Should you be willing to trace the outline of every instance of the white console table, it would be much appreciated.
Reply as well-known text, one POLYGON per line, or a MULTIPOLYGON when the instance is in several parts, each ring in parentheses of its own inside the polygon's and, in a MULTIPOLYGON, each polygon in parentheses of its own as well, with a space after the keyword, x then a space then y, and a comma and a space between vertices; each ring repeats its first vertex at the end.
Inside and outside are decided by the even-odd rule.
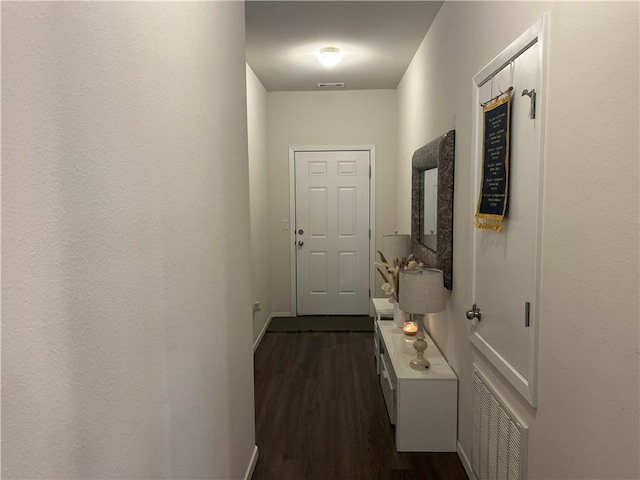
POLYGON ((384 318, 393 318, 394 313, 394 304, 389 301, 389 298, 371 298, 374 307, 376 318, 379 321, 384 318))
POLYGON ((430 337, 426 335, 428 345, 425 355, 431 364, 430 368, 423 371, 414 370, 408 365, 416 352, 413 346, 414 337, 408 337, 389 320, 375 320, 374 325, 375 352, 382 389, 391 423, 395 425, 396 449, 400 451, 413 452, 455 452, 457 432, 457 378, 445 359, 430 337))
MULTIPOLYGON (((381 321, 385 318, 393 318, 393 312, 394 310, 393 303, 389 302, 389 298, 371 298, 375 312, 374 329, 374 356, 376 359, 376 371, 377 375, 380 375, 380 370, 379 347, 377 323, 381 321)), ((384 323, 389 323, 388 321, 384 323)), ((392 325, 393 321, 391 321, 392 325)))

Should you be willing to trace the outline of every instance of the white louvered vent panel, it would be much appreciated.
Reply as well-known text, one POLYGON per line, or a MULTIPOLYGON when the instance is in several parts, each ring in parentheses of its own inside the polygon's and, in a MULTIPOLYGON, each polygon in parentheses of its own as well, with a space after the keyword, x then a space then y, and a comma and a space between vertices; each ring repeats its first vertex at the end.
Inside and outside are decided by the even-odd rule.
POLYGON ((479 449, 475 446, 480 445, 480 437, 481 433, 480 423, 477 419, 481 418, 481 401, 480 399, 484 397, 482 391, 483 385, 475 375, 473 377, 473 411, 472 452, 472 468, 476 475, 479 476, 480 466, 479 455, 475 452, 479 449))
POLYGON ((474 363, 473 368, 473 433, 472 468, 478 480, 520 480, 524 478, 528 429, 517 418, 509 406, 502 400, 474 363))

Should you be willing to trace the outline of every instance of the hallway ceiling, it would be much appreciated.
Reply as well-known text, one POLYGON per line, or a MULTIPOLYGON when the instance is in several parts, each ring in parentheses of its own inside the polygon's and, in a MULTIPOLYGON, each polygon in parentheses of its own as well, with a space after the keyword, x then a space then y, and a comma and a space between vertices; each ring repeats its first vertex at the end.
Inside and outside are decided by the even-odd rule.
POLYGON ((317 90, 318 82, 345 82, 344 89, 354 90, 367 89, 391 89, 396 88, 442 4, 441 1, 250 1, 245 2, 246 30, 246 61, 268 91, 294 91, 317 90), (324 67, 317 61, 317 52, 324 47, 339 47, 343 54, 342 61, 335 67, 324 67))

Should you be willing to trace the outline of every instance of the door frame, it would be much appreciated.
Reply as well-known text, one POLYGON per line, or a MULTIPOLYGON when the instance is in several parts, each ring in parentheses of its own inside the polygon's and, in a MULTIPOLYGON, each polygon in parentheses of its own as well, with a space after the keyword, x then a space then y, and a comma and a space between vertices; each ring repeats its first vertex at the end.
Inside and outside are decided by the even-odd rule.
MULTIPOLYGON (((312 145, 308 146, 289 146, 289 177, 290 183, 289 196, 290 202, 289 227, 290 260, 291 268, 290 272, 291 294, 290 310, 292 316, 297 316, 297 262, 295 238, 296 227, 295 223, 296 217, 295 192, 295 153, 312 151, 319 152, 346 151, 368 151, 370 158, 369 195, 369 226, 370 230, 369 243, 369 299, 375 287, 375 269, 372 268, 375 261, 375 190, 375 145, 312 145)), ((371 303, 369 301, 369 316, 373 315, 371 303)))
MULTIPOLYGON (((473 157, 475 190, 471 198, 472 203, 471 214, 473 223, 480 186, 482 158, 482 110, 479 97, 479 88, 528 48, 537 42, 539 46, 538 57, 538 86, 536 108, 536 119, 539 123, 537 134, 539 171, 538 172, 538 207, 536 247, 534 314, 530 324, 529 347, 529 364, 531 368, 529 379, 519 373, 504 356, 476 331, 475 324, 471 328, 469 336, 470 341, 481 353, 533 407, 537 407, 538 344, 541 303, 541 274, 544 195, 544 176, 547 81, 549 24, 548 14, 544 14, 542 18, 532 26, 473 77, 473 120, 474 150, 473 157)), ((476 245, 477 229, 473 227, 472 254, 472 279, 471 291, 472 301, 469 305, 476 302, 476 272, 477 254, 476 245)))

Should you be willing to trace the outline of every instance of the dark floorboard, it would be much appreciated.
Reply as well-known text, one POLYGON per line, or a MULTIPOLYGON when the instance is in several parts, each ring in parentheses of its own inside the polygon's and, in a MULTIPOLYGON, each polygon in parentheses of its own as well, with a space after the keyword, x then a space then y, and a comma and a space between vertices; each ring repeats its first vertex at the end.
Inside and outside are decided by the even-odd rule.
POLYGON ((303 333, 266 333, 255 355, 256 439, 260 454, 252 480, 275 479, 309 480, 402 479, 466 480, 467 476, 456 453, 399 453, 395 451, 393 427, 389 422, 379 381, 375 371, 375 361, 373 355, 373 334, 368 332, 307 332, 303 333))

